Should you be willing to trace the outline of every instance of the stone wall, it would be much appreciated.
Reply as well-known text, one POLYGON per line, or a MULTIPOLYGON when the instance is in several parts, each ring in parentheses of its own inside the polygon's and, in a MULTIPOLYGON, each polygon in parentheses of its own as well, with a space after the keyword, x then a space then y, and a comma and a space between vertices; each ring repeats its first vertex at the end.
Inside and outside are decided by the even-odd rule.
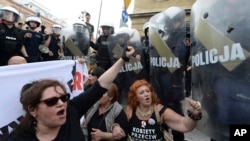
POLYGON ((133 14, 130 14, 130 17, 132 21, 132 28, 138 29, 137 30, 141 33, 139 34, 143 35, 143 30, 142 32, 143 24, 148 21, 149 21, 150 17, 151 17, 157 13, 162 11, 168 8, 168 7, 175 6, 185 9, 187 16, 186 22, 187 21, 189 21, 189 17, 191 8, 195 0, 135 0, 134 10, 133 14))
MULTIPOLYGON (((18 4, 12 0, 0 0, 0 6, 2 7, 6 6, 10 6, 14 8, 20 12, 21 14, 22 12, 22 19, 21 17, 20 22, 25 23, 25 20, 27 16, 31 15, 35 15, 36 13, 33 11, 23 6, 18 4)), ((42 22, 46 25, 46 31, 49 33, 51 29, 51 27, 53 24, 57 24, 56 22, 52 21, 49 19, 45 17, 41 16, 40 18, 42 22)), ((27 25, 23 24, 25 25, 21 28, 25 29, 27 25)), ((35 29, 38 31, 40 31, 40 28, 35 29)))

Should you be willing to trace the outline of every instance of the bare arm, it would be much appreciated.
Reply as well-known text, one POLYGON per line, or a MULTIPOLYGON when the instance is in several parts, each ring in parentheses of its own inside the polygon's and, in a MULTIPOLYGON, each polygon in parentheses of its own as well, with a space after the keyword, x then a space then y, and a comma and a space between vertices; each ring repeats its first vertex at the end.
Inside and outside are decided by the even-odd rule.
POLYGON ((48 39, 44 42, 44 45, 48 47, 51 41, 51 36, 53 35, 48 35, 48 39))
MULTIPOLYGON (((161 117, 165 124, 166 124, 171 128, 177 131, 184 132, 188 132, 192 130, 196 127, 197 123, 198 122, 194 120, 187 116, 187 117, 182 116, 178 114, 174 111, 171 109, 169 108, 165 110, 161 117)), ((195 101, 191 100, 189 101, 190 111, 194 114, 192 115, 198 116, 199 113, 201 113, 201 109, 200 105, 195 101)), ((158 108, 162 106, 161 105, 159 106, 158 104, 158 108)))
POLYGON ((21 49, 22 50, 20 50, 24 57, 28 57, 28 55, 24 45, 23 44, 21 49))
POLYGON ((109 132, 104 132, 98 129, 92 128, 92 131, 94 132, 91 132, 92 140, 98 140, 96 141, 101 140, 105 140, 114 141, 115 140, 113 136, 113 133, 109 132))

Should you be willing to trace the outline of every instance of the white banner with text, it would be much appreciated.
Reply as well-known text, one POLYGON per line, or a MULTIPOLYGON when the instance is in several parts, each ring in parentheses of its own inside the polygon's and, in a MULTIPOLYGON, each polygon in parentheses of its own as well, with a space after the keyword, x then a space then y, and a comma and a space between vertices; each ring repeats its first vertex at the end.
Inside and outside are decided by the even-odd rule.
POLYGON ((71 60, 61 60, 57 61, 52 61, 35 63, 31 63, 19 65, 15 65, 5 66, 0 67, 0 141, 10 133, 15 126, 19 123, 21 118, 24 113, 22 106, 20 102, 20 92, 23 86, 27 83, 42 79, 54 79, 58 80, 65 85, 67 91, 71 94, 71 98, 83 92, 84 90, 84 83, 86 82, 88 75, 88 69, 86 64, 82 64, 77 61, 71 60))

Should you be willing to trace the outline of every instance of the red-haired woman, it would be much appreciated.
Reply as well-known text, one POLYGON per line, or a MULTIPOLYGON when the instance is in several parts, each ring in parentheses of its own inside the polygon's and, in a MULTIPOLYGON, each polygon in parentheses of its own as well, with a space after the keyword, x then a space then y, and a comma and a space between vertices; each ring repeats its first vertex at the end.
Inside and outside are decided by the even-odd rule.
MULTIPOLYGON (((129 128, 128 135, 131 140, 164 140, 164 138, 161 126, 157 120, 156 116, 156 112, 159 113, 161 122, 165 124, 172 129, 182 132, 188 132, 194 129, 197 125, 197 121, 201 119, 201 106, 199 102, 191 100, 187 103, 189 104, 188 111, 188 116, 186 117, 180 115, 171 109, 166 107, 159 103, 156 93, 155 93, 151 84, 145 80, 136 80, 130 87, 128 95, 128 104, 125 110, 127 117, 129 121, 129 128)), ((112 128, 117 128, 120 126, 115 126, 112 128)))

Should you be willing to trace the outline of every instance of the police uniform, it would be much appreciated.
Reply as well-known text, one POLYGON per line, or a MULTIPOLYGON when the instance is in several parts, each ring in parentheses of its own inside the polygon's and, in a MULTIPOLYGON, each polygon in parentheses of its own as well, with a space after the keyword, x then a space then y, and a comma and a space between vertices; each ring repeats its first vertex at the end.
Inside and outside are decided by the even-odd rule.
POLYGON ((10 28, 9 29, 5 23, 1 23, 0 26, 0 66, 2 66, 7 65, 8 59, 15 55, 17 55, 19 54, 22 47, 22 37, 20 32, 18 32, 18 28, 14 26, 15 27, 10 28))

